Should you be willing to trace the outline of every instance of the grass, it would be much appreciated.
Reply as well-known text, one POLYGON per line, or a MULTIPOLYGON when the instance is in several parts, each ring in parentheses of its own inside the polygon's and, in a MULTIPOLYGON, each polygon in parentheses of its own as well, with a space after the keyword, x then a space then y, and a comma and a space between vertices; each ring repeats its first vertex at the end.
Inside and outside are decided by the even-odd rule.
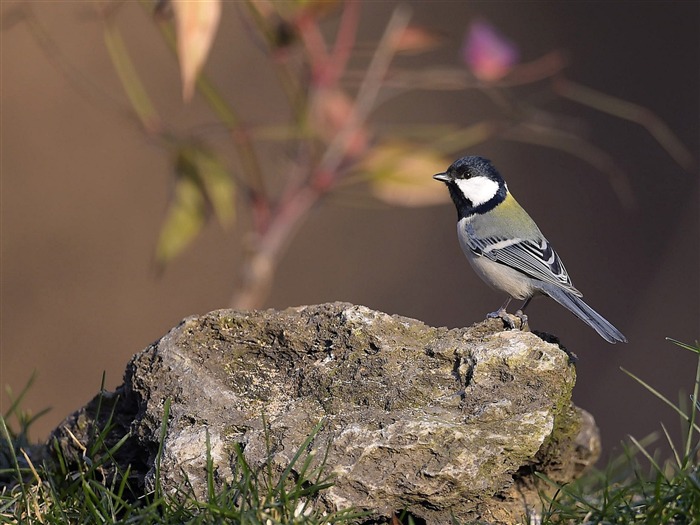
POLYGON ((591 472, 575 483, 562 486, 540 476, 554 493, 552 497, 542 494, 543 509, 538 521, 541 525, 560 524, 626 524, 641 523, 651 525, 700 524, 700 427, 697 420, 700 407, 700 347, 672 341, 680 347, 697 354, 698 358, 695 381, 689 403, 673 403, 650 385, 628 371, 623 371, 680 415, 683 426, 683 438, 680 444, 675 443, 666 428, 662 425, 662 431, 670 453, 670 459, 661 462, 658 452, 651 452, 649 448, 653 438, 641 441, 631 437, 624 447, 624 453, 604 470, 591 472))
MULTIPOLYGON (((306 452, 321 423, 300 446, 284 471, 277 475, 269 467, 256 471, 247 462, 240 447, 236 449, 236 482, 217 491, 214 476, 215 472, 207 440, 208 492, 206 497, 198 500, 186 486, 176 494, 167 494, 157 481, 152 492, 142 494, 130 479, 130 469, 120 470, 113 459, 127 437, 110 447, 105 442, 111 428, 111 415, 102 429, 95 433, 90 443, 80 444, 83 452, 77 466, 69 464, 58 446, 54 447, 55 461, 32 459, 37 449, 29 442, 28 431, 38 416, 29 416, 19 408, 30 382, 0 419, 0 522, 35 524, 168 524, 313 525, 351 523, 365 516, 350 509, 327 515, 313 506, 318 495, 332 485, 332 479, 325 474, 325 461, 312 468, 314 455, 306 452), (14 430, 7 422, 15 420, 14 430)), ((651 386, 629 372, 625 372, 681 416, 685 436, 677 445, 663 425, 662 430, 672 458, 663 462, 649 449, 651 441, 631 438, 622 455, 601 471, 591 472, 575 483, 559 486, 543 476, 542 506, 538 515, 523 522, 543 525, 564 524, 700 524, 700 427, 697 414, 700 409, 700 347, 673 342, 698 356, 695 382, 689 404, 673 403, 651 386)), ((169 405, 166 406, 161 433, 161 443, 165 435, 169 405)), ((162 450, 158 450, 156 462, 158 471, 162 450)))

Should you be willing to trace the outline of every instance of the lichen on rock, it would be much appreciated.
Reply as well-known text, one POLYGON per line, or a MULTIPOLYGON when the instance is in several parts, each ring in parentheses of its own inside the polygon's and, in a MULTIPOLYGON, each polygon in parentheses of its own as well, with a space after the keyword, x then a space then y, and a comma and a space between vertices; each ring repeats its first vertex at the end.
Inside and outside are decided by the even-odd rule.
POLYGON ((241 445, 248 462, 255 467, 266 462, 282 470, 319 421, 324 421, 311 446, 324 450, 326 468, 333 473, 335 484, 316 503, 332 509, 349 506, 371 511, 376 518, 405 510, 429 523, 450 523, 452 519, 514 524, 524 515, 526 506, 538 501, 533 473, 536 469, 560 481, 570 481, 597 458, 599 443, 593 418, 571 405, 571 394, 576 374, 565 351, 527 331, 502 331, 501 320, 489 320, 466 329, 433 328, 410 318, 389 315, 344 302, 286 309, 243 312, 222 310, 188 318, 130 361, 120 393, 131 420, 132 445, 143 451, 140 474, 144 484, 152 484, 165 400, 170 399, 170 413, 160 469, 162 487, 173 491, 187 482, 200 496, 206 493, 205 441, 208 437, 219 483, 233 480, 236 442, 241 445))

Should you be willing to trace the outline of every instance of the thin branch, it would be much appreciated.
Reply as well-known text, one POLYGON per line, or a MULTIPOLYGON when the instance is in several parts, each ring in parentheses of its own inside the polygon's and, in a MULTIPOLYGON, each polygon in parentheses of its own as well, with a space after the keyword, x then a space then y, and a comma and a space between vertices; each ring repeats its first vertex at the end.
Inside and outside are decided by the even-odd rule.
POLYGON ((395 40, 406 28, 410 19, 410 10, 403 5, 395 9, 387 25, 376 52, 368 67, 367 72, 356 97, 352 112, 345 125, 338 133, 330 144, 322 158, 316 171, 314 183, 322 187, 329 185, 336 176, 335 172, 342 161, 348 141, 365 122, 371 112, 387 71, 396 51, 395 40))
POLYGON ((351 55, 356 39, 359 20, 360 8, 360 2, 357 0, 349 0, 344 3, 344 7, 337 36, 331 57, 327 69, 325 81, 328 85, 333 85, 337 83, 345 70, 348 61, 351 55))
POLYGON ((41 49, 44 55, 57 71, 63 76, 79 95, 83 97, 90 103, 94 104, 101 109, 106 107, 131 123, 139 123, 138 119, 134 114, 131 107, 124 104, 121 100, 110 94, 101 86, 94 81, 68 60, 61 51, 61 47, 52 37, 36 16, 30 4, 24 3, 16 7, 15 14, 18 22, 25 22, 32 36, 41 49))
POLYGON ((561 96, 571 100, 617 117, 637 123, 646 129, 677 163, 690 173, 695 167, 696 161, 693 155, 682 143, 666 123, 648 109, 638 105, 565 79, 559 78, 553 84, 553 90, 561 96))
MULTIPOLYGON (((568 63, 562 52, 552 51, 533 61, 514 66, 507 76, 497 81, 485 83, 477 79, 467 70, 463 67, 437 66, 424 68, 418 71, 413 70, 399 69, 392 70, 383 83, 386 87, 410 90, 449 91, 482 88, 506 88, 527 85, 550 78, 559 73, 568 63)), ((348 80, 356 82, 364 76, 364 72, 360 70, 350 70, 347 75, 348 80)))
POLYGON ((253 22, 259 31, 263 34, 267 44, 267 49, 270 53, 270 61, 284 91, 295 117, 295 121, 299 127, 305 127, 306 96, 301 84, 287 65, 287 60, 284 59, 284 51, 280 52, 276 38, 275 30, 271 26, 266 16, 260 10, 258 5, 254 1, 248 0, 245 3, 253 22))
POLYGON ((492 138, 503 128, 503 124, 493 120, 484 120, 463 128, 461 128, 445 133, 429 142, 428 146, 431 150, 446 153, 451 153, 471 147, 477 144, 482 143, 492 138))
POLYGON ((600 171, 609 174, 611 185, 622 205, 627 209, 634 209, 638 205, 628 177, 609 154, 589 142, 584 140, 577 136, 559 129, 532 123, 520 123, 503 132, 500 136, 505 139, 545 146, 566 152, 587 162, 595 167, 600 171))
POLYGON ((271 285, 275 267, 311 208, 338 178, 338 168, 343 159, 348 140, 365 122, 373 107, 384 77, 395 52, 395 39, 406 27, 410 18, 410 13, 407 8, 399 7, 394 12, 388 23, 376 53, 368 68, 366 76, 356 98, 351 117, 331 142, 309 184, 289 190, 281 200, 268 229, 258 240, 246 259, 243 275, 243 282, 231 302, 232 307, 246 309, 259 306, 268 292, 271 285))
POLYGON ((242 282, 234 294, 230 303, 232 308, 239 309, 250 309, 259 307, 269 292, 276 267, 282 254, 288 247, 306 217, 309 211, 318 200, 320 195, 316 189, 306 186, 300 189, 293 197, 287 200, 276 212, 275 217, 269 228, 251 248, 244 265, 244 269, 242 273, 242 282))
POLYGON ((297 25, 309 59, 315 79, 319 81, 322 76, 322 72, 328 63, 330 57, 327 46, 316 20, 313 16, 307 15, 300 17, 297 21, 297 25))

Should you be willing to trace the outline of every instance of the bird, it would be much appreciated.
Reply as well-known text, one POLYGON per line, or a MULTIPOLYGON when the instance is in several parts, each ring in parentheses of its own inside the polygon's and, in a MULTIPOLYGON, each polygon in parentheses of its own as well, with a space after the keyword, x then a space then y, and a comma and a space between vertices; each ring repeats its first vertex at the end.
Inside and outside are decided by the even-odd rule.
POLYGON ((549 296, 595 330, 604 339, 610 343, 627 342, 625 336, 608 321, 584 302, 582 293, 575 288, 560 258, 528 213, 521 207, 509 191, 506 182, 490 160, 479 156, 466 156, 457 160, 443 173, 434 174, 433 178, 446 184, 458 215, 457 230, 459 242, 464 253, 479 277, 494 289, 508 294, 508 299, 497 311, 489 313, 487 317, 500 317, 513 329, 514 325, 507 315, 506 310, 512 299, 525 300, 516 315, 521 321, 521 329, 527 319, 523 312, 533 297, 540 295, 549 296))

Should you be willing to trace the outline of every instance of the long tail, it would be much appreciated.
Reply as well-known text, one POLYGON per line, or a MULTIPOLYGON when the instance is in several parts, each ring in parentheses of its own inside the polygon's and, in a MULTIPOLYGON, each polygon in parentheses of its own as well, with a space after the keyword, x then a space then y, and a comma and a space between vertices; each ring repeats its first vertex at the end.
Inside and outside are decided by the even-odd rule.
POLYGON ((541 289, 547 295, 569 310, 580 319, 591 327, 603 338, 610 343, 614 344, 618 342, 627 342, 625 336, 609 322, 589 306, 580 298, 556 286, 545 283, 541 283, 541 289))

